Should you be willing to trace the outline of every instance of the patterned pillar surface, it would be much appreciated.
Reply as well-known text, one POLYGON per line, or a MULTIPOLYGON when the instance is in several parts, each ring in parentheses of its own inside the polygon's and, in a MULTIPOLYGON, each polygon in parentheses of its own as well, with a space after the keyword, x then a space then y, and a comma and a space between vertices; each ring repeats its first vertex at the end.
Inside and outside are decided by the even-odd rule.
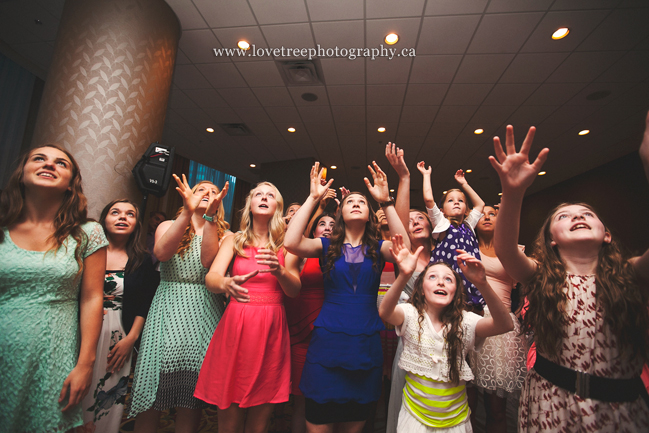
POLYGON ((137 189, 130 171, 150 144, 161 139, 180 32, 180 24, 172 9, 162 0, 66 0, 58 32, 52 64, 49 69, 32 142, 32 148, 47 143, 57 143, 71 152, 80 164, 85 194, 88 198, 90 217, 98 218, 105 203, 117 198, 130 198, 138 204, 142 196, 137 189))

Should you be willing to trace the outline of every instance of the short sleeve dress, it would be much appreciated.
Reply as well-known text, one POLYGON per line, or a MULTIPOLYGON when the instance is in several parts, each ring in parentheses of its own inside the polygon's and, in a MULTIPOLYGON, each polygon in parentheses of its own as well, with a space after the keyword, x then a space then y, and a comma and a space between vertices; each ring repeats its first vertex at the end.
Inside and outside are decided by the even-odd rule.
MULTIPOLYGON (((56 253, 25 250, 14 244, 7 229, 3 227, 4 241, 0 243, 0 338, 0 382, 3 388, 0 394, 0 425, 3 431, 21 432, 64 431, 82 424, 83 420, 81 404, 62 414, 61 410, 68 402, 57 403, 65 379, 76 365, 80 341, 79 324, 79 299, 81 275, 77 275, 79 268, 74 256, 77 243, 70 235, 56 253)), ((82 225, 86 238, 81 250, 84 259, 108 244, 102 228, 98 223, 88 222, 82 225)))
MULTIPOLYGON (((345 243, 342 254, 331 271, 324 276, 325 299, 320 314, 314 324, 314 329, 301 380, 300 388, 305 397, 321 404, 332 402, 341 404, 352 402, 367 404, 378 400, 381 392, 383 355, 381 346, 380 331, 385 329, 376 307, 381 271, 384 264, 381 258, 377 267, 365 253, 366 246, 362 245, 355 247, 345 243)), ((322 242, 322 251, 321 264, 325 265, 330 239, 320 238, 322 242)), ((379 241, 378 258, 383 241, 379 241)))
POLYGON ((206 407, 205 404, 193 396, 200 369, 212 335, 217 326, 225 308, 225 299, 223 295, 210 292, 205 285, 205 277, 208 270, 202 266, 200 259, 202 236, 195 235, 183 258, 177 253, 170 260, 161 263, 161 282, 155 295, 145 323, 140 350, 135 371, 129 417, 133 417, 149 409, 162 410, 177 407, 193 409, 206 407))

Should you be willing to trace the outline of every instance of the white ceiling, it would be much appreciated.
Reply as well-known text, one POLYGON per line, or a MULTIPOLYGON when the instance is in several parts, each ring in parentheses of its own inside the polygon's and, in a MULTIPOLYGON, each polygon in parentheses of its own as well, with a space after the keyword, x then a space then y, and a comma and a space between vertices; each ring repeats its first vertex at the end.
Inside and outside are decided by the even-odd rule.
MULTIPOLYGON (((532 189, 537 191, 636 150, 649 100, 649 0, 309 0, 168 0, 183 28, 163 138, 181 154, 250 181, 257 181, 257 172, 248 165, 309 157, 339 168, 330 172, 340 184, 360 190, 367 163, 374 159, 385 166, 384 144, 392 140, 405 149, 414 189, 420 189, 421 178, 413 165, 422 159, 433 166, 435 192, 453 186, 452 174, 459 168, 473 169, 468 179, 489 203, 497 200, 498 181, 486 158, 493 152, 491 136, 503 134, 506 123, 514 124, 520 140, 530 124, 538 127, 535 152, 545 145, 551 149, 546 176, 539 178, 532 189), (371 59, 320 58, 324 86, 286 87, 274 60, 268 57, 215 58, 212 48, 233 47, 242 38, 259 47, 378 47, 390 31, 401 35, 396 48, 415 48, 417 56, 371 59), (226 135, 217 124, 244 122, 255 135, 237 138, 226 135), (549 38, 554 30, 567 25, 571 34, 558 42, 549 38), (587 100, 588 95, 604 90, 611 94, 600 100, 587 100), (319 96, 311 103, 300 97, 305 91, 319 96), (581 129, 591 129, 590 135, 577 136, 581 129), (376 132, 379 125, 388 128, 384 134, 376 132), (477 127, 485 130, 483 135, 472 134, 477 127), (298 130, 292 134, 286 131, 290 125, 298 130), (204 130, 211 126, 216 130, 212 135, 204 130)), ((0 49, 22 56, 24 65, 43 77, 50 63, 63 0, 0 0, 0 49)), ((306 182, 308 173, 290 173, 306 182)), ((421 202, 416 192, 412 202, 421 202)), ((396 187, 396 175, 389 180, 396 187)))

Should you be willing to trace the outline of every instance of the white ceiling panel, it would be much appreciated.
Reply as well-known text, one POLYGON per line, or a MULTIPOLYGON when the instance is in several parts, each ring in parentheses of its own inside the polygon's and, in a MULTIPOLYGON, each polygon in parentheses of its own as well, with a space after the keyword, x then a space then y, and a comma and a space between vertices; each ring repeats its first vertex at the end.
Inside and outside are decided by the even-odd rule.
POLYGON ((315 42, 324 49, 337 47, 341 49, 346 47, 346 49, 363 47, 365 46, 364 39, 365 35, 364 28, 364 23, 361 19, 357 21, 318 22, 312 24, 313 32, 315 36, 315 42))
POLYGON ((606 10, 595 10, 591 11, 573 11, 551 12, 546 15, 541 21, 520 51, 524 52, 568 52, 573 50, 579 46, 585 39, 599 24, 607 15, 610 12, 606 10), (554 40, 550 37, 560 27, 569 27, 570 33, 562 39, 554 40))
POLYGON ((262 88, 254 88, 252 89, 260 102, 264 107, 283 106, 289 106, 293 104, 293 101, 286 87, 266 87, 262 88))
POLYGON ((557 110, 558 106, 554 105, 524 105, 519 107, 509 118, 507 121, 508 124, 512 124, 516 127, 527 127, 539 124, 557 110))
POLYGON ((199 29, 208 27, 207 23, 195 5, 201 1, 193 2, 190 0, 166 0, 166 3, 169 4, 180 21, 183 30, 199 29))
POLYGON ((481 104, 494 85, 492 84, 451 84, 445 99, 444 100, 444 105, 477 105, 481 104))
POLYGON ((334 86, 328 85, 327 90, 329 97, 332 106, 349 105, 365 105, 365 87, 360 85, 344 86, 334 86))
POLYGON ((176 65, 183 64, 192 64, 192 61, 184 54, 180 48, 177 51, 175 62, 176 65))
POLYGON ((13 46, 17 49, 24 53, 25 57, 32 61, 35 64, 41 67, 46 72, 51 63, 54 52, 54 47, 52 43, 44 42, 38 42, 23 44, 17 44, 13 46))
MULTIPOLYGON (((271 118, 273 122, 280 123, 297 123, 301 122, 299 114, 295 106, 287 106, 285 107, 272 107, 268 109, 268 114, 271 118)), ((280 128, 280 132, 284 133, 284 130, 280 128)), ((297 128, 296 126, 293 127, 297 128)))
POLYGON ((453 81, 455 83, 490 83, 497 82, 514 57, 514 54, 480 54, 476 55, 465 55, 453 81))
POLYGON ((456 124, 460 123, 465 124, 472 118, 478 107, 473 105, 468 106, 466 105, 452 105, 448 106, 440 106, 435 122, 435 125, 441 126, 448 123, 456 124))
POLYGON ((24 0, 22 1, 9 1, 0 3, 0 15, 3 16, 2 24, 6 25, 13 22, 19 28, 23 28, 33 35, 34 41, 16 41, 20 42, 54 41, 56 37, 58 27, 59 19, 52 14, 38 3, 30 0, 24 0), (36 19, 40 20, 41 24, 35 22, 36 19))
POLYGON ((435 56, 417 56, 414 60, 409 82, 412 83, 451 83, 463 58, 461 55, 437 55, 435 56))
POLYGON ((306 0, 309 14, 311 21, 331 21, 336 20, 359 19, 364 18, 364 0, 330 0, 326 1, 318 0, 306 0))
POLYGON ((209 81, 213 87, 218 89, 222 88, 243 87, 247 87, 247 84, 233 63, 215 63, 211 64, 198 64, 197 67, 201 72, 209 81))
POLYGON ((590 9, 608 9, 612 8, 616 6, 620 3, 620 0, 556 0, 550 9, 555 10, 567 10, 590 9))
POLYGON ((181 89, 194 89, 211 88, 211 85, 193 64, 189 65, 176 65, 174 70, 173 83, 181 89))
POLYGON ((226 102, 232 107, 252 107, 260 105, 253 92, 248 88, 224 88, 222 89, 218 89, 219 93, 226 102))
POLYGON ((434 119, 440 107, 436 105, 404 105, 401 115, 401 122, 414 122, 419 123, 432 122, 434 119))
POLYGON ((395 57, 391 59, 384 57, 380 57, 373 60, 369 59, 365 59, 366 65, 367 84, 386 84, 407 83, 412 61, 412 57, 395 57))
POLYGON ((247 2, 237 1, 232 2, 228 1, 221 1, 217 2, 212 0, 192 0, 205 20, 211 28, 227 27, 244 26, 248 26, 257 24, 247 2))
MULTIPOLYGON (((282 137, 276 126, 268 118, 267 122, 262 121, 246 122, 246 124, 253 132, 256 136, 261 137, 282 137)), ((247 110, 258 110, 257 108, 247 107, 245 108, 238 108, 235 110, 244 120, 248 117, 247 110), (242 112, 243 109, 247 112, 242 112)))
POLYGON ((483 103, 484 106, 499 105, 513 105, 517 106, 522 104, 539 86, 538 84, 496 84, 483 103))
POLYGON ((225 123, 238 123, 242 121, 242 120, 233 109, 226 107, 221 107, 219 108, 205 108, 204 111, 211 119, 220 124, 225 123))
POLYGON ((612 12, 578 48, 578 50, 589 51, 620 50, 629 50, 649 35, 649 28, 646 24, 649 20, 649 6, 644 8, 624 9, 617 9, 612 12))
POLYGON ((306 6, 304 0, 284 0, 278 2, 263 0, 249 0, 248 2, 252 8, 256 18, 259 24, 274 24, 287 23, 304 22, 308 21, 306 6))
POLYGON ((284 85, 284 82, 280 74, 274 61, 263 61, 259 62, 240 62, 236 64, 236 67, 245 80, 248 85, 252 87, 274 87, 284 85))
POLYGON ((363 122, 352 123, 345 121, 347 122, 340 122, 336 121, 336 129, 339 137, 348 136, 365 137, 366 133, 364 120, 363 122))
POLYGON ((635 86, 631 89, 618 98, 614 99, 611 104, 618 105, 633 105, 649 108, 649 83, 644 82, 635 86))
POLYGON ((416 123, 410 122, 401 122, 398 127, 398 136, 409 137, 425 137, 429 130, 432 125, 432 118, 430 122, 420 122, 416 123))
POLYGON ((573 52, 557 69, 547 80, 549 82, 573 82, 577 83, 590 82, 609 68, 609 67, 623 56, 623 52, 609 51, 604 52, 573 52))
POLYGON ((288 89, 296 106, 319 106, 324 105, 328 106, 329 102, 326 89, 324 86, 293 86, 288 88, 288 89), (309 93, 317 96, 317 99, 314 101, 309 101, 302 98, 305 93, 309 93))
POLYGON ((363 105, 361 106, 332 106, 333 116, 336 123, 365 123, 365 106, 363 105))
MULTIPOLYGON (((398 18, 386 20, 380 19, 366 21, 366 47, 372 49, 380 49, 382 44, 384 49, 394 48, 400 51, 405 48, 413 48, 416 46, 417 38, 421 20, 420 18, 398 18), (385 36, 391 33, 395 33, 399 35, 399 40, 396 45, 390 46, 385 43, 385 36)), ((377 51, 380 55, 382 51, 377 51)))
POLYGON ((321 106, 299 106, 298 111, 304 123, 329 123, 333 125, 333 119, 331 113, 331 109, 328 104, 321 106))
POLYGON ((574 84, 564 83, 544 83, 534 92, 526 102, 529 105, 560 105, 565 103, 585 87, 585 83, 578 86, 574 84))
POLYGON ((608 70, 598 77, 596 81, 611 82, 637 82, 645 80, 649 77, 649 52, 645 51, 631 51, 626 54, 617 62, 608 69, 608 70))
POLYGON ((518 54, 510 64, 505 72, 500 79, 500 83, 541 83, 547 79, 569 55, 569 53, 539 53, 535 54, 518 54))
POLYGON ((596 83, 592 83, 583 89, 574 97, 565 104, 570 105, 598 105, 600 106, 608 104, 614 99, 622 95, 631 88, 633 87, 633 83, 610 83, 598 82, 596 83), (591 99, 600 92, 609 92, 609 95, 600 99, 591 99))
POLYGON ((375 18, 407 17, 412 16, 418 16, 423 15, 425 0, 401 0, 397 2, 390 0, 373 0, 369 2, 366 2, 366 18, 370 19, 375 18))
MULTIPOLYGON (((482 105, 474 114, 469 123, 477 125, 492 124, 503 124, 511 114, 516 110, 517 106, 511 105, 506 105, 492 106, 482 105)), ((472 135, 474 130, 479 127, 483 129, 481 125, 470 128, 472 135)))
MULTIPOLYGON (((0 39, 9 45, 24 43, 37 43, 41 41, 32 31, 32 26, 28 26, 26 27, 16 21, 11 14, 3 12, 0 15, 0 39)), ((10 3, 3 1, 0 5, 0 11, 2 11, 2 6, 10 3)))
POLYGON ((440 105, 442 102, 446 94, 450 84, 410 84, 407 89, 405 104, 412 105, 440 105))
POLYGON ((543 13, 533 12, 535 13, 505 14, 501 14, 485 15, 480 24, 467 51, 469 53, 513 53, 517 52, 536 26, 543 16, 543 13))
POLYGON ((463 54, 472 38, 480 19, 480 15, 465 15, 463 16, 452 16, 430 17, 424 18, 419 40, 417 47, 417 54, 463 54))
POLYGON ((278 135, 279 133, 276 127, 270 122, 272 122, 265 109, 261 107, 237 107, 233 109, 245 124, 246 123, 250 128, 252 124, 259 125, 270 125, 273 127, 270 131, 267 129, 264 130, 264 134, 278 135))
POLYGON ((215 55, 213 49, 223 48, 210 29, 204 29, 202 30, 195 30, 183 31, 179 44, 179 48, 181 48, 186 56, 194 63, 198 64, 202 63, 223 62, 229 62, 228 57, 215 55))
POLYGON ((168 106, 173 109, 184 108, 195 108, 193 109, 199 108, 196 103, 195 103, 187 96, 183 90, 177 89, 172 89, 170 93, 169 99, 168 106))
POLYGON ((486 11, 488 13, 513 12, 538 11, 547 11, 554 0, 536 0, 532 1, 506 0, 491 0, 486 11))
POLYGON ((402 105, 404 98, 406 86, 405 84, 398 84, 394 85, 367 85, 367 101, 368 107, 375 105, 402 105))
MULTIPOLYGON (((564 105, 557 110, 545 119, 543 123, 568 123, 572 125, 577 124, 595 112, 599 107, 595 106, 577 105, 564 105)), ((578 130, 587 129, 586 127, 581 128, 578 124, 578 130)))
POLYGON ((214 108, 227 107, 228 105, 226 101, 220 96, 216 90, 212 89, 187 89, 183 91, 198 107, 204 108, 214 108))
POLYGON ((267 60, 267 58, 255 56, 259 48, 266 48, 268 47, 259 26, 251 26, 249 27, 220 28, 212 30, 223 47, 237 49, 239 41, 244 40, 250 44, 250 49, 246 51, 244 56, 239 55, 239 50, 236 55, 230 57, 231 60, 237 62, 267 60))
POLYGON ((312 139, 316 136, 336 137, 336 133, 335 128, 333 122, 311 122, 305 124, 307 131, 312 139))
POLYGON ((425 13, 425 15, 449 15, 472 14, 479 14, 483 13, 488 2, 487 0, 437 0, 427 2, 425 13))
POLYGON ((327 85, 340 85, 365 84, 365 65, 362 59, 350 60, 346 58, 326 58, 320 60, 323 71, 325 81, 327 85))
MULTIPOLYGON (((388 122, 395 123, 398 121, 401 109, 401 105, 397 106, 367 106, 367 118, 368 124, 372 122, 382 122, 384 123, 388 122)), ((375 130, 377 128, 371 128, 375 130)))
POLYGON ((262 26, 261 28, 270 48, 274 49, 289 48, 312 48, 315 46, 309 24, 286 24, 282 25, 278 25, 262 26))

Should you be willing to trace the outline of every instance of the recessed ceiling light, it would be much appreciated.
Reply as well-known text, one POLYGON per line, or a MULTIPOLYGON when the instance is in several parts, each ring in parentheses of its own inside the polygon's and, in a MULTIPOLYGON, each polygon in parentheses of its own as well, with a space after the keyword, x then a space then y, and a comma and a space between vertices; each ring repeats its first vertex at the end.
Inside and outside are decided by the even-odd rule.
POLYGON ((250 48, 250 44, 246 41, 244 40, 240 40, 237 45, 238 45, 239 48, 243 50, 247 50, 250 48))
POLYGON ((474 129, 474 134, 479 135, 483 133, 485 131, 482 129, 476 129, 475 131, 474 129))
POLYGON ((331 165, 330 168, 333 169, 337 169, 337 166, 335 165, 331 165))
POLYGON ((390 189, 389 192, 393 193, 395 190, 394 189, 390 189))
POLYGON ((542 171, 537 174, 540 176, 542 176, 546 174, 546 171, 542 171))
POLYGON ((586 135, 590 133, 590 132, 591 131, 586 129, 581 131, 577 134, 581 136, 586 135))
POLYGON ((214 129, 210 127, 206 128, 206 131, 210 133, 213 133, 214 131, 214 129))
POLYGON ((385 38, 385 42, 389 45, 393 45, 397 43, 399 39, 398 35, 395 33, 389 33, 385 38))
POLYGON ((446 194, 447 192, 448 191, 443 191, 443 194, 446 194))
POLYGON ((497 196, 502 196, 503 193, 501 192, 497 194, 499 195, 497 196))
POLYGON ((386 131, 386 128, 384 127, 380 127, 376 130, 381 133, 382 133, 386 131))
POLYGON ((291 127, 289 127, 288 130, 288 132, 294 133, 296 130, 295 128, 291 127))
POLYGON ((472 169, 469 169, 465 170, 465 173, 471 173, 472 171, 472 169))
POLYGON ((552 39, 554 40, 558 40, 563 38, 569 34, 569 29, 564 27, 556 30, 552 35, 552 39))
POLYGON ((256 166, 256 164, 252 163, 254 164, 250 164, 251 169, 252 168, 255 168, 256 166))

